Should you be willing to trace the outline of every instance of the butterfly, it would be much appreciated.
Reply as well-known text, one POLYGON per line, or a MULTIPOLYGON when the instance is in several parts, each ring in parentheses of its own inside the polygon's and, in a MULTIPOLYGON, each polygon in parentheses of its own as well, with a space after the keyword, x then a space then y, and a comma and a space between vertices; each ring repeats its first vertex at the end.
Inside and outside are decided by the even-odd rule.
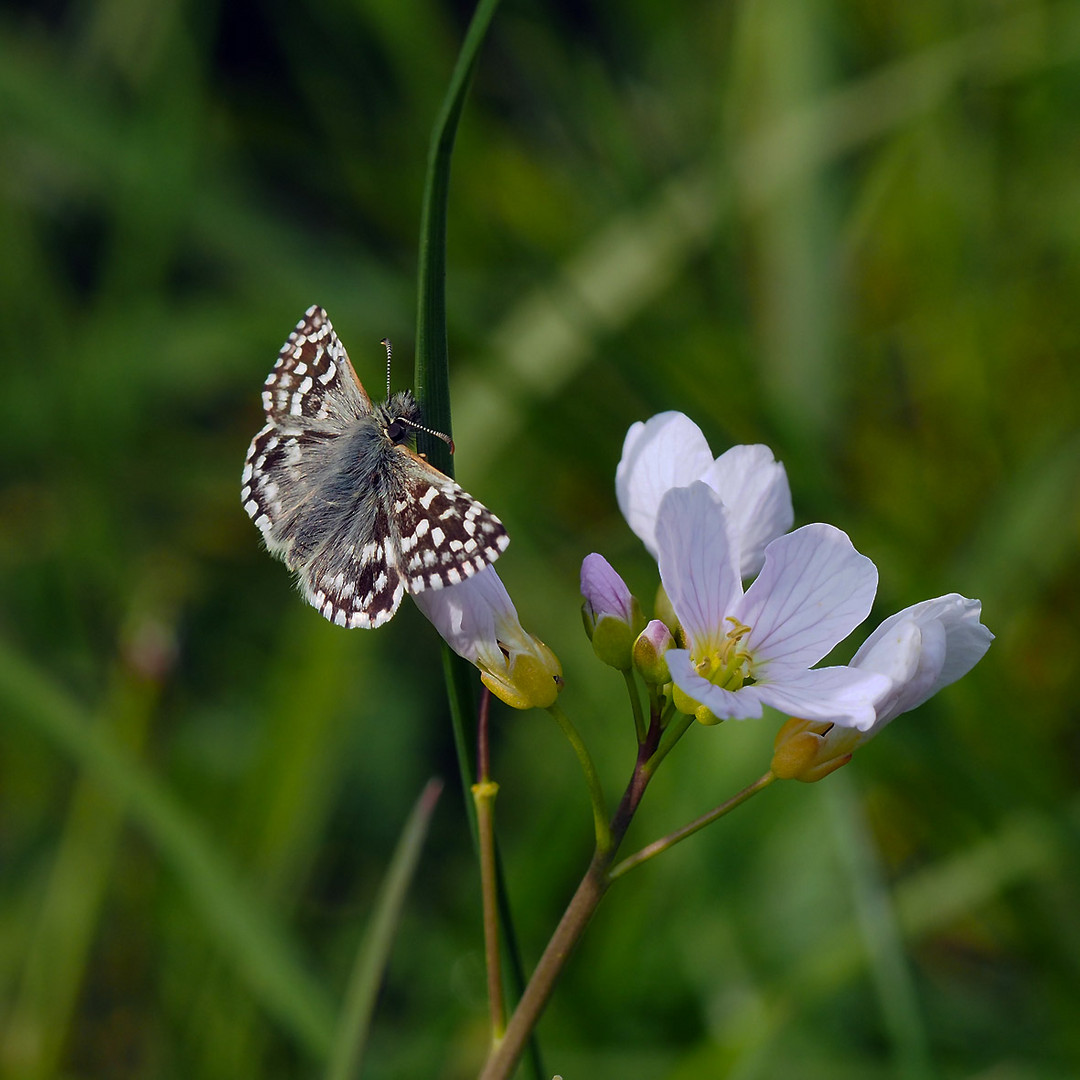
POLYGON ((407 445, 416 430, 424 430, 419 405, 409 391, 390 394, 388 373, 387 401, 375 406, 364 389, 324 310, 313 304, 290 334, 265 382, 261 400, 268 420, 249 445, 242 478, 242 505, 261 532, 268 550, 294 571, 305 598, 325 617, 339 626, 374 628, 392 618, 404 595, 456 585, 493 563, 510 543, 505 528, 493 513, 407 445))

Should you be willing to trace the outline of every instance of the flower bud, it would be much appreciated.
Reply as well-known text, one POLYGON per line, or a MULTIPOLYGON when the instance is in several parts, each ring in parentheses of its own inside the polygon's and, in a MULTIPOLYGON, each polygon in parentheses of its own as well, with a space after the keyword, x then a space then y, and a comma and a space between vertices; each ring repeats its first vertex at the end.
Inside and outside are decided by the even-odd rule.
POLYGON ((581 571, 581 589, 584 600, 582 611, 584 626, 598 658, 607 665, 626 672, 632 665, 632 651, 635 638, 644 626, 644 619, 638 602, 617 573, 601 555, 592 553, 583 560, 581 571))
POLYGON ((710 709, 692 698, 679 688, 678 684, 672 683, 672 701, 678 711, 692 716, 701 724, 705 726, 711 726, 721 723, 724 718, 716 716, 710 709))
POLYGON ((837 726, 829 721, 809 721, 791 717, 778 732, 775 741, 771 770, 779 779, 794 779, 809 783, 820 780, 849 761, 856 746, 865 739, 864 734, 856 729, 837 726))
POLYGON ((658 619, 654 619, 645 628, 634 642, 632 655, 634 666, 649 685, 662 686, 671 681, 669 670, 664 655, 674 644, 674 640, 667 626, 658 619))

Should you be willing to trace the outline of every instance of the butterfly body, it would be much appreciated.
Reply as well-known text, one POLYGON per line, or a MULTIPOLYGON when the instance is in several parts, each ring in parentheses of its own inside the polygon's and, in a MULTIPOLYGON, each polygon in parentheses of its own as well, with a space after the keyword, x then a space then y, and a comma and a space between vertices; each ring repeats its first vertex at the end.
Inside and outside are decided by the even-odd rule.
POLYGON ((242 503, 263 535, 268 549, 294 571, 306 599, 331 621, 347 627, 376 627, 392 617, 404 594, 456 585, 495 560, 508 544, 507 533, 495 515, 409 447, 421 410, 410 392, 400 392, 373 406, 322 308, 314 305, 304 316, 283 347, 262 391, 267 423, 250 444, 243 477, 242 503))

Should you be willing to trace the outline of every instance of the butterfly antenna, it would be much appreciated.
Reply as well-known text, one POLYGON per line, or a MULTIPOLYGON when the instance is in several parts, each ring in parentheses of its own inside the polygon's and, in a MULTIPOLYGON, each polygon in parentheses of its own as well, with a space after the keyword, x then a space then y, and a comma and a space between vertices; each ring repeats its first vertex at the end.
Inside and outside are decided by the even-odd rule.
POLYGON ((399 416, 398 421, 418 431, 426 433, 443 441, 448 445, 451 454, 455 453, 455 446, 452 438, 444 433, 409 420, 399 416))
POLYGON ((383 338, 380 343, 385 347, 387 358, 387 371, 386 375, 387 381, 387 400, 389 400, 391 395, 391 373, 392 351, 392 346, 391 341, 387 338, 383 338))
MULTIPOLYGON (((455 451, 454 442, 448 435, 402 417, 397 417, 398 421, 418 431, 424 432, 445 442, 449 448, 452 455, 455 451)), ((392 344, 388 338, 384 338, 380 343, 384 346, 387 354, 387 399, 389 402, 391 395, 391 378, 392 344)))

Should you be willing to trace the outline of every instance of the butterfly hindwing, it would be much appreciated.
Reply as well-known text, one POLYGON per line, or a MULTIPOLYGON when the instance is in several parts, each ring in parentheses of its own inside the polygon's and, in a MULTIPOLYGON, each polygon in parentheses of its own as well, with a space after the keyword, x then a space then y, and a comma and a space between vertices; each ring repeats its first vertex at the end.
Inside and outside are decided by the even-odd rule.
POLYGON ((411 461, 405 485, 395 498, 392 517, 400 538, 401 566, 411 593, 458 584, 498 558, 510 541, 500 520, 452 480, 418 456, 399 448, 411 461))

